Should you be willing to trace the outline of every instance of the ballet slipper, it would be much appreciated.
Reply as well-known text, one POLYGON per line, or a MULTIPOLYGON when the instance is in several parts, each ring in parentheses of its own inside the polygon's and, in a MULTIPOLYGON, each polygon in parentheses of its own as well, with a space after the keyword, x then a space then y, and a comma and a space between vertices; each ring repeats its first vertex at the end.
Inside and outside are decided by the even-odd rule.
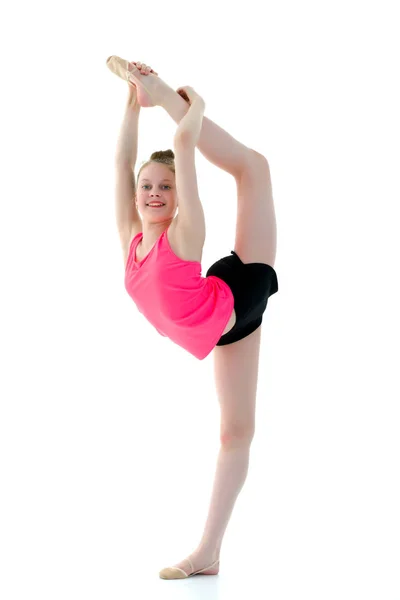
POLYGON ((217 575, 219 571, 219 559, 210 565, 200 570, 195 571, 192 563, 189 558, 186 558, 190 565, 191 569, 191 573, 186 573, 183 569, 176 567, 169 567, 162 569, 159 573, 160 578, 169 580, 176 579, 182 579, 194 576, 199 574, 210 575, 217 575))
POLYGON ((107 59, 106 64, 112 72, 122 79, 135 86, 137 90, 137 96, 140 106, 145 107, 154 107, 156 104, 149 91, 144 83, 144 78, 149 76, 144 75, 140 78, 141 75, 139 69, 133 65, 130 65, 130 62, 115 55, 112 55, 107 59), (134 78, 134 81, 130 80, 134 78))

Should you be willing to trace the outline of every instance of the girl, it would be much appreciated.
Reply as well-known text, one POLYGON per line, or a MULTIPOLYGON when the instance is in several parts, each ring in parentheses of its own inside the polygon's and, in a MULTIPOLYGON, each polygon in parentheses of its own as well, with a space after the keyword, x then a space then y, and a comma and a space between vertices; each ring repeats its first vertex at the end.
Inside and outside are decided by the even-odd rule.
POLYGON ((124 255, 126 288, 139 309, 161 334, 166 336, 201 360, 214 350, 214 374, 221 414, 219 451, 209 512, 201 540, 186 559, 159 572, 162 579, 184 578, 198 574, 218 575, 221 545, 235 502, 247 476, 251 443, 255 432, 255 409, 262 321, 269 297, 278 291, 278 281, 274 267, 276 252, 276 222, 269 166, 264 156, 240 143, 204 115, 205 101, 190 87, 179 88, 176 93, 148 66, 140 62, 129 62, 112 55, 106 65, 117 75, 128 81, 129 95, 116 155, 116 199, 117 223, 124 255), (198 193, 195 163, 195 146, 207 159, 233 176, 237 187, 237 219, 234 252, 211 265, 205 277, 201 277, 201 259, 205 236, 204 215, 198 193), (174 151, 155 152, 139 171, 136 183, 132 174, 137 158, 138 119, 141 107, 162 106, 178 125, 174 140, 174 151))

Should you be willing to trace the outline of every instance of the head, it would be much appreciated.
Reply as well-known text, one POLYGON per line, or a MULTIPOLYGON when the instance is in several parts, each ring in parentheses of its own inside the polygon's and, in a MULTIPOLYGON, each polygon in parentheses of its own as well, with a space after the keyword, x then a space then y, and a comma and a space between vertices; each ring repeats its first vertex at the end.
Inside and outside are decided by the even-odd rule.
POLYGON ((141 213, 143 220, 147 223, 161 223, 166 222, 167 226, 174 218, 178 205, 178 201, 175 183, 175 173, 174 154, 172 150, 153 152, 149 161, 145 162, 141 167, 138 173, 136 189, 136 196, 135 200, 137 209, 141 213), (164 206, 160 208, 152 208, 147 205, 152 202, 163 202, 164 206))

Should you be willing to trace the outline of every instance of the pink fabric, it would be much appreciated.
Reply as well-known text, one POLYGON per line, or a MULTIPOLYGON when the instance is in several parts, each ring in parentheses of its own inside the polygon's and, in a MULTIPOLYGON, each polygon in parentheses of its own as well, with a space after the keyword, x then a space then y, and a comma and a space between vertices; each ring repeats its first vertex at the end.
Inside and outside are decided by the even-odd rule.
POLYGON ((186 261, 176 256, 171 247, 165 230, 146 257, 141 261, 136 261, 136 247, 143 236, 141 232, 132 239, 125 270, 125 288, 139 310, 161 335, 165 336, 201 360, 207 357, 219 340, 228 322, 234 306, 233 294, 226 282, 215 276, 201 277, 201 263, 197 261, 186 261))

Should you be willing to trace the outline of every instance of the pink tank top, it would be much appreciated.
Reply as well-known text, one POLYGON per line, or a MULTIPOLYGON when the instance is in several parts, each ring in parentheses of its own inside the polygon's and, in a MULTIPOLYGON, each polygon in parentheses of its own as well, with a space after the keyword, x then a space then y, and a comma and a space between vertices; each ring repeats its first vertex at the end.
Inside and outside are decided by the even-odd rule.
POLYGON ((234 305, 234 298, 229 285, 217 276, 201 277, 201 262, 181 260, 171 249, 165 229, 147 256, 141 261, 136 261, 136 247, 144 235, 140 232, 132 239, 125 270, 125 288, 139 310, 161 335, 165 336, 201 360, 207 357, 219 340, 230 318, 234 305))

